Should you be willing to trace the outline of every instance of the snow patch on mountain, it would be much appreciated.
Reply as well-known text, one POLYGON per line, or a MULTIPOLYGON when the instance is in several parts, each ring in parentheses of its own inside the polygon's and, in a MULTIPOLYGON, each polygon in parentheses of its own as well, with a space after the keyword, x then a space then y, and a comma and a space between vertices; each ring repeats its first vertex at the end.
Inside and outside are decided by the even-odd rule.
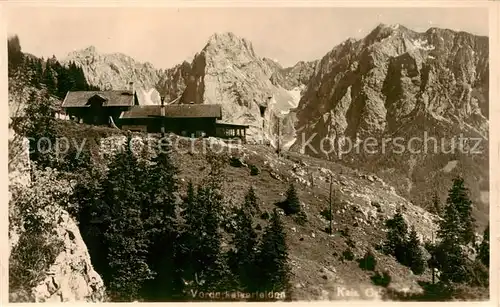
POLYGON ((435 48, 435 46, 431 45, 426 41, 428 40, 424 40, 420 38, 418 38, 412 42, 415 47, 415 48, 423 50, 428 50, 426 51, 434 50, 435 48))
POLYGON ((291 90, 288 90, 288 92, 292 98, 294 100, 290 101, 291 108, 297 108, 300 100, 301 98, 301 94, 304 89, 305 86, 303 84, 302 86, 296 87, 291 90))
POLYGON ((451 160, 453 161, 449 161, 446 165, 446 166, 442 168, 442 171, 446 173, 448 173, 452 171, 457 166, 458 162, 457 160, 451 160))

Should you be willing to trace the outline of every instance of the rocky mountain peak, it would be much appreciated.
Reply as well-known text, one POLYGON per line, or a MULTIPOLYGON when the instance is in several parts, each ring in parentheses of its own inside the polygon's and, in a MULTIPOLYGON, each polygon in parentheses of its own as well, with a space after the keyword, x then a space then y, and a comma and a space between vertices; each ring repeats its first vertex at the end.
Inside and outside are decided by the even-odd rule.
POLYGON ((150 90, 154 88, 159 79, 160 71, 154 68, 152 64, 148 62, 144 63, 139 62, 129 56, 122 53, 114 53, 104 54, 97 51, 95 46, 90 46, 83 49, 70 52, 62 61, 63 65, 74 61, 77 65, 82 67, 88 83, 92 85, 97 86, 104 90, 119 89, 128 89, 129 82, 133 82, 142 99, 146 104, 159 103, 159 95, 156 93, 151 94, 150 90))
POLYGON ((400 42, 404 39, 410 39, 414 37, 417 33, 416 32, 405 27, 399 24, 385 24, 381 23, 376 27, 362 40, 365 46, 371 45, 377 42, 380 42, 386 39, 392 38, 396 41, 400 42))
POLYGON ((77 54, 86 55, 91 55, 98 54, 97 48, 93 45, 90 45, 86 47, 81 49, 76 49, 69 53, 68 56, 77 54))
MULTIPOLYGON (((250 41, 231 32, 214 33, 209 39, 205 47, 195 55, 191 63, 184 63, 167 70, 162 76, 157 85, 158 91, 165 94, 168 100, 178 103, 190 103, 221 104, 223 113, 223 121, 233 123, 250 125, 247 135, 248 141, 266 141, 272 139, 276 128, 276 116, 280 114, 288 114, 290 109, 295 108, 300 98, 300 88, 294 88, 303 85, 302 80, 307 80, 312 70, 302 64, 292 72, 293 78, 287 78, 289 69, 285 69, 275 60, 261 57, 256 54, 250 41)), ((282 135, 287 131, 293 132, 293 120, 283 119, 282 135)))
POLYGON ((248 40, 244 38, 240 37, 236 35, 232 32, 219 32, 213 34, 209 39, 204 49, 203 50, 207 52, 213 51, 216 52, 221 51, 242 52, 246 52, 255 57, 255 54, 252 43, 248 40))
POLYGON ((382 29, 403 30, 408 30, 407 28, 402 25, 398 23, 392 24, 379 23, 375 28, 374 31, 380 30, 382 29))
POLYGON ((95 53, 97 52, 96 47, 92 45, 89 46, 83 49, 84 52, 95 53))
MULTIPOLYGON (((408 29, 401 25, 390 25, 380 24, 364 38, 351 44, 343 43, 335 47, 321 59, 314 72, 300 101, 297 112, 298 123, 296 128, 305 134, 305 139, 314 134, 313 148, 319 149, 321 139, 329 139, 336 147, 347 139, 354 143, 370 137, 400 137, 406 141, 414 136, 420 136, 425 132, 451 139, 460 132, 470 136, 484 139, 487 145, 488 130, 488 38, 464 32, 433 28, 421 33, 408 29)), ((366 157, 366 166, 372 170, 397 169, 407 178, 423 176, 401 189, 417 202, 421 200, 420 190, 432 190, 435 186, 424 187, 423 178, 428 182, 427 173, 422 171, 416 176, 412 169, 431 169, 430 165, 437 165, 440 169, 449 161, 455 159, 453 155, 424 154, 418 157, 417 166, 412 166, 407 155, 393 156, 387 151, 369 158, 353 152, 350 158, 343 157, 343 161, 356 161, 360 166, 366 157)), ((461 157, 479 170, 475 174, 486 181, 487 171, 485 156, 476 155, 472 163, 470 157, 461 157)), ((477 200, 480 194, 477 180, 468 179, 477 200)), ((294 148, 301 148, 298 141, 294 148)))

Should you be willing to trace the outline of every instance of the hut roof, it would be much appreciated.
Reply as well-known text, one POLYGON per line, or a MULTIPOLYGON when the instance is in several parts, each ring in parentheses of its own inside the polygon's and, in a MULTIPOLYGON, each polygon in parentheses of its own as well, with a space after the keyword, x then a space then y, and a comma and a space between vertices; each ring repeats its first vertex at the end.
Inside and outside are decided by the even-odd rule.
MULTIPOLYGON (((176 118, 213 118, 222 119, 222 110, 220 105, 216 104, 181 104, 177 105, 165 105, 165 117, 176 118)), ((149 105, 147 106, 134 106, 129 110, 122 112, 119 119, 145 118, 156 117, 161 117, 161 105, 149 105)))
POLYGON ((134 104, 134 92, 129 90, 112 90, 108 91, 69 91, 66 96, 62 104, 62 108, 81 107, 88 107, 90 99, 96 96, 103 100, 103 106, 106 107, 133 106, 134 104))

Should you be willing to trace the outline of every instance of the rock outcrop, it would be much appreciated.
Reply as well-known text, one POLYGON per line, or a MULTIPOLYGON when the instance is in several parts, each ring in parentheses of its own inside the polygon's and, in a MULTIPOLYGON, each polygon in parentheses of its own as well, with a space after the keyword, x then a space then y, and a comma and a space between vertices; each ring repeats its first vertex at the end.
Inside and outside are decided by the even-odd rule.
POLYGON ((258 142, 269 141, 274 142, 278 127, 278 118, 285 122, 280 134, 284 135, 284 141, 293 136, 293 124, 286 124, 294 121, 292 117, 287 118, 290 110, 296 107, 300 96, 289 87, 285 88, 280 82, 273 81, 279 74, 279 80, 283 79, 283 69, 272 60, 260 58, 253 49, 252 43, 231 33, 217 33, 210 38, 203 50, 195 55, 191 63, 186 62, 166 71, 158 84, 158 90, 166 95, 171 100, 179 99, 176 103, 192 103, 221 104, 223 109, 223 121, 233 123, 249 125, 248 139, 258 142))
POLYGON ((462 163, 447 175, 465 174, 467 183, 478 200, 479 192, 488 180, 488 38, 445 29, 432 28, 423 33, 418 33, 399 25, 381 25, 361 40, 348 39, 334 48, 320 60, 300 101, 297 111, 297 134, 301 136, 293 146, 294 150, 302 151, 328 159, 341 159, 345 162, 368 168, 372 171, 384 172, 403 193, 419 204, 427 195, 420 199, 417 194, 432 193, 433 189, 442 189, 440 185, 449 186, 449 182, 435 169, 441 169, 450 161, 459 159, 462 163), (458 148, 458 142, 453 143, 460 135, 481 141, 480 154, 448 149, 458 148), (425 150, 423 142, 426 134, 447 150, 425 150), (377 140, 374 154, 364 149, 364 143, 369 137, 377 140), (382 144, 382 140, 394 140, 401 137, 402 152, 394 152, 398 147, 394 143, 382 144), (409 139, 417 137, 420 142, 413 142, 413 148, 409 148, 409 139), (349 151, 339 156, 340 148, 349 151), (360 144, 359 150, 354 150, 354 144, 360 144), (311 143, 311 147, 303 146, 311 143))
POLYGON ((58 224, 56 228, 56 235, 63 243, 62 252, 57 256, 55 261, 46 274, 47 275, 33 290, 34 297, 37 302, 101 302, 105 300, 105 291, 104 284, 100 276, 93 268, 86 245, 81 236, 77 225, 67 212, 62 209, 59 213, 58 224))
POLYGON ((308 83, 310 79, 314 72, 315 68, 319 61, 313 61, 307 62, 301 61, 291 67, 277 69, 273 74, 271 78, 272 83, 283 87, 288 90, 300 89, 303 90, 308 83))
MULTIPOLYGON (((45 276, 35 287, 31 289, 31 293, 20 293, 10 292, 10 299, 17 302, 29 301, 33 300, 37 302, 97 302, 105 300, 105 293, 103 281, 99 275, 93 268, 86 245, 81 236, 77 225, 66 211, 55 205, 47 208, 45 221, 53 221, 53 231, 48 240, 61 243, 61 252, 56 256, 55 261, 49 268, 48 272, 36 272, 45 276)), ((29 144, 27 139, 20 137, 10 130, 9 135, 9 216, 11 223, 9 230, 9 256, 19 242, 19 238, 23 235, 23 225, 12 224, 13 218, 22 220, 21 213, 15 205, 17 203, 12 194, 12 188, 18 189, 30 189, 28 193, 38 197, 47 196, 42 192, 36 192, 32 184, 30 176, 29 144)), ((38 203, 48 202, 48 200, 37 199, 38 203)), ((46 187, 49 191, 52 187, 46 187)))
POLYGON ((100 54, 93 45, 84 49, 74 51, 69 53, 62 63, 67 64, 71 61, 82 67, 88 83, 104 90, 113 89, 128 89, 131 81, 137 93, 140 103, 145 105, 154 104, 160 104, 160 96, 155 87, 160 78, 162 71, 157 69, 150 63, 142 63, 138 62, 131 57, 121 53, 100 54))

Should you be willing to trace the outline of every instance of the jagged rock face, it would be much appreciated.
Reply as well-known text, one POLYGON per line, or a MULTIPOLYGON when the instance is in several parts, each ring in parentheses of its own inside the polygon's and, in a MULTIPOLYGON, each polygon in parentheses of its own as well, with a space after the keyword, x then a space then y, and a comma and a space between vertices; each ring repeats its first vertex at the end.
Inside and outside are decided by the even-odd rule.
MULTIPOLYGON (((195 55, 192 63, 184 63, 166 71, 158 84, 158 91, 166 94, 171 100, 180 97, 178 103, 192 103, 221 104, 223 109, 223 121, 233 123, 250 125, 250 129, 247 133, 248 139, 259 142, 266 140, 273 140, 273 135, 277 134, 277 117, 286 117, 290 109, 296 107, 299 97, 295 92, 285 89, 281 84, 271 81, 272 74, 281 73, 281 66, 270 59, 263 59, 257 56, 250 42, 231 33, 213 34, 201 52, 195 55)), ((293 125, 285 125, 286 129, 281 131, 285 139, 293 137, 293 125)), ((287 117, 285 122, 291 121, 287 117)))
POLYGON ((36 302, 102 302, 105 298, 105 291, 104 284, 100 276, 93 268, 86 245, 81 236, 77 225, 67 212, 61 210, 56 231, 58 236, 62 241, 64 245, 63 251, 58 255, 54 263, 50 268, 46 278, 39 283, 33 290, 36 302))
MULTIPOLYGON (((77 225, 67 212, 58 208, 49 213, 51 219, 57 219, 57 224, 51 238, 62 243, 62 247, 61 251, 57 256, 54 262, 44 274, 45 278, 39 281, 36 286, 32 288, 28 298, 23 293, 11 293, 11 300, 18 302, 30 301, 39 302, 102 302, 106 300, 105 287, 103 281, 98 273, 94 269, 86 245, 81 236, 77 225)), ((21 230, 16 228, 9 232, 9 241, 10 251, 16 246, 21 230)))
MULTIPOLYGON (((337 147, 349 140, 353 144, 371 137, 402 137, 407 141, 412 137, 422 137, 425 131, 429 136, 444 137, 448 141, 462 133, 466 136, 483 138, 483 155, 465 157, 462 166, 473 165, 481 170, 471 170, 475 177, 468 182, 476 186, 478 181, 487 181, 488 99, 488 38, 476 36, 469 33, 433 28, 423 33, 417 33, 399 25, 390 26, 380 25, 362 40, 350 39, 337 46, 320 60, 300 101, 297 112, 298 123, 297 132, 300 136, 292 148, 328 158, 338 157, 337 153, 326 154, 331 148, 324 144, 332 144, 337 147), (302 147, 314 134, 312 146, 318 152, 302 147), (322 138, 325 151, 320 152, 322 138)), ((378 152, 369 160, 366 153, 346 154, 343 160, 362 165, 363 160, 373 170, 396 168, 414 183, 422 178, 416 179, 413 170, 426 169, 435 169, 437 159, 444 165, 462 154, 456 153, 453 157, 441 154, 411 154, 407 152, 397 156, 387 149, 384 153, 378 152)), ((417 190, 409 184, 407 188, 410 193, 417 190)), ((432 188, 432 184, 427 183, 427 188, 432 188)))
MULTIPOLYGON (((43 272, 45 277, 31 289, 30 298, 26 297, 21 293, 11 293, 11 300, 17 301, 32 300, 36 302, 100 302, 105 300, 105 290, 103 281, 99 275, 93 268, 86 245, 81 236, 78 226, 68 212, 55 205, 44 208, 44 220, 51 223, 53 231, 47 240, 61 242, 61 248, 54 261, 47 272, 43 272)), ((9 137, 9 218, 22 214, 13 201, 12 189, 33 189, 30 173, 29 144, 28 140, 17 135, 10 129, 9 137)), ((24 231, 21 226, 14 223, 9 226, 9 255, 17 244, 24 231)), ((50 184, 42 183, 43 187, 49 190, 55 186, 50 184)), ((48 196, 39 191, 41 197, 48 196)), ((30 191, 33 195, 38 192, 30 191)), ((48 201, 41 198, 41 202, 48 201)))
POLYGON ((160 96, 155 87, 161 76, 162 72, 153 67, 151 63, 141 63, 126 55, 120 53, 104 54, 98 53, 95 47, 91 46, 85 49, 71 52, 63 61, 63 63, 68 63, 72 61, 83 68, 84 73, 88 83, 99 87, 104 90, 115 89, 128 89, 130 81, 134 83, 134 87, 138 94, 138 97, 141 104, 160 104, 160 96))
POLYGON ((156 86, 160 93, 165 96, 165 102, 171 102, 180 97, 186 88, 186 82, 189 78, 191 73, 191 65, 186 60, 181 64, 177 65, 174 67, 166 70, 161 76, 156 86))
POLYGON ((345 120, 336 130, 352 138, 383 132, 395 132, 413 111, 421 110, 439 119, 457 117, 454 121, 459 120, 472 125, 485 137, 487 130, 486 122, 488 114, 488 37, 479 37, 462 32, 458 33, 449 30, 431 29, 424 33, 417 33, 402 27, 392 27, 381 25, 360 41, 349 40, 336 47, 323 58, 317 68, 305 94, 300 103, 298 112, 299 126, 313 132, 312 123, 318 121, 327 125, 335 122, 330 118, 341 117, 345 120))
POLYGON ((139 63, 127 56, 119 53, 109 54, 100 54, 92 47, 70 53, 64 62, 74 61, 78 65, 82 66, 88 83, 106 89, 126 89, 132 80, 141 105, 160 104, 160 95, 165 97, 165 103, 192 103, 221 104, 223 109, 223 122, 246 124, 250 126, 247 136, 248 140, 258 142, 269 141, 275 144, 279 118, 281 118, 280 133, 283 137, 282 142, 289 143, 293 140, 295 129, 295 115, 292 109, 297 107, 299 99, 312 72, 316 62, 300 62, 292 68, 283 68, 275 61, 257 56, 250 42, 231 33, 213 34, 201 52, 195 55, 191 63, 185 62, 163 71, 157 70, 149 63, 139 63))
POLYGON ((306 87, 303 86, 307 84, 313 74, 318 61, 313 61, 307 62, 301 61, 291 67, 283 68, 276 71, 271 78, 271 81, 275 84, 280 85, 285 88, 289 90, 297 89, 298 88, 302 90, 306 87))

